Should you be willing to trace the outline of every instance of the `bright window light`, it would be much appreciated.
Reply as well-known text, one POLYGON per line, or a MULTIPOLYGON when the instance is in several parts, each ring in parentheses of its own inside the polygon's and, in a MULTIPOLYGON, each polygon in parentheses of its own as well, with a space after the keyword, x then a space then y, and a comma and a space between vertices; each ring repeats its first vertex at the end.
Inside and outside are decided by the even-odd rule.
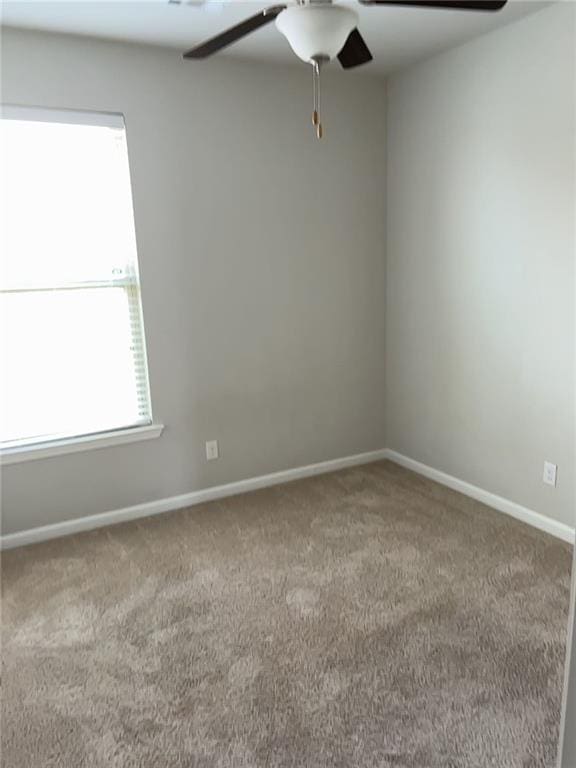
POLYGON ((2 154, 2 263, 0 273, 0 359, 2 370, 0 389, 0 441, 3 448, 118 430, 152 423, 125 127, 122 116, 10 107, 4 107, 0 123, 2 154))

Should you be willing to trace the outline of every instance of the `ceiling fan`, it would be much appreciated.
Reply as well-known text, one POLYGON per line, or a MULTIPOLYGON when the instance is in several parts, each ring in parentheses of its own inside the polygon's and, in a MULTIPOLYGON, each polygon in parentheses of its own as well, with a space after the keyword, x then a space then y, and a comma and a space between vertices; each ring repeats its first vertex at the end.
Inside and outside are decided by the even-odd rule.
MULTIPOLYGON (((343 5, 335 4, 330 0, 297 0, 297 4, 286 5, 282 4, 269 7, 191 49, 183 54, 184 59, 205 59, 274 20, 278 30, 285 36, 296 55, 313 66, 314 106, 312 121, 318 138, 322 138, 322 125, 320 121, 320 67, 336 57, 345 70, 370 62, 373 57, 357 27, 359 16, 354 10, 343 5)), ((443 9, 492 12, 502 9, 508 0, 359 0, 361 5, 372 6, 405 7, 424 9, 443 9)))

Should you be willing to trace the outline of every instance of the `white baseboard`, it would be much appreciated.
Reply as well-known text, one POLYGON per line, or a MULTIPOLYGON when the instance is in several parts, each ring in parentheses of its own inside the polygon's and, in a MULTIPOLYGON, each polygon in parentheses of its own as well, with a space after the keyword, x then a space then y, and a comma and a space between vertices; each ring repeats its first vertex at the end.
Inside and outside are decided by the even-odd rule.
POLYGON ((0 537, 0 547, 6 550, 72 534, 192 506, 205 502, 240 494, 311 476, 323 474, 384 459, 388 459, 400 465, 565 541, 575 543, 575 532, 573 528, 490 492, 435 469, 389 449, 382 449, 278 472, 162 499, 107 512, 34 528, 0 537))
POLYGON ((464 481, 389 449, 384 452, 384 457, 404 467, 500 511, 530 525, 565 541, 574 544, 575 540, 575 529, 567 525, 464 481))
POLYGON ((0 537, 0 549, 9 549, 98 528, 179 509, 218 499, 284 483, 303 478, 327 473, 354 466, 370 463, 386 457, 386 450, 382 449, 278 472, 162 499, 138 504, 120 509, 34 528, 0 537))

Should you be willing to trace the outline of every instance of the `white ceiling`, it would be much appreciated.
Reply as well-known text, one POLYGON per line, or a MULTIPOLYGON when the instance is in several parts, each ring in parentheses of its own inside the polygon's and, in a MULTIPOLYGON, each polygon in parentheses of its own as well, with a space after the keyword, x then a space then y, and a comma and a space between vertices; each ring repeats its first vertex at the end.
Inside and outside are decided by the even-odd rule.
MULTIPOLYGON (((170 3, 166 0, 123 0, 119 2, 87 0, 70 0, 66 2, 13 0, 2 3, 3 25, 72 33, 114 39, 154 44, 184 50, 253 14, 265 7, 286 0, 272 0, 268 3, 242 0, 229 0, 225 3, 208 0, 192 5, 170 3)), ((347 0, 360 14, 359 28, 374 56, 374 61, 355 71, 362 74, 383 75, 434 53, 454 46, 541 9, 550 3, 537 0, 510 0, 505 8, 498 13, 405 8, 367 7, 347 0)), ((282 36, 271 23, 218 55, 281 62, 298 61, 282 36)))

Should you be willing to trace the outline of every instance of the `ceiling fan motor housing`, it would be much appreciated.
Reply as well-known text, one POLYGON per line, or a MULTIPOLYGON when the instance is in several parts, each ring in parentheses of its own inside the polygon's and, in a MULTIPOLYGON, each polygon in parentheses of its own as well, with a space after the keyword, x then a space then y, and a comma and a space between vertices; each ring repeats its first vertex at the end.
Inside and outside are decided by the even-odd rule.
POLYGON ((285 36, 296 55, 306 62, 318 60, 335 58, 344 46, 349 35, 358 23, 358 15, 351 8, 329 4, 310 4, 290 7, 282 11, 275 20, 276 25, 280 32, 285 36))

